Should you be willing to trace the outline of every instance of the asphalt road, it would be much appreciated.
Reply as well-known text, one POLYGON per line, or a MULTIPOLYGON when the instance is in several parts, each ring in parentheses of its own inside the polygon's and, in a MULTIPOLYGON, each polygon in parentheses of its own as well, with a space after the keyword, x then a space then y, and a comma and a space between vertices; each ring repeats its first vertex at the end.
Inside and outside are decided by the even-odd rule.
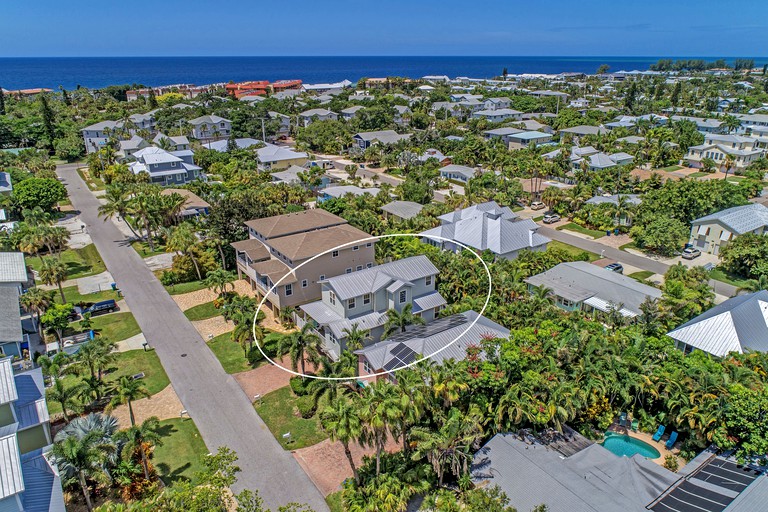
POLYGON ((329 510, 322 495, 292 456, 279 445, 233 377, 228 375, 195 329, 142 260, 126 241, 114 222, 106 222, 97 216, 99 202, 77 173, 75 165, 57 166, 57 173, 64 181, 74 208, 78 211, 103 259, 125 297, 128 304, 151 347, 155 349, 182 403, 202 434, 208 448, 214 453, 219 446, 228 446, 238 454, 241 471, 234 492, 245 489, 258 490, 266 505, 274 509, 290 502, 306 503, 318 512, 329 510))
MULTIPOLYGON (((549 238, 574 246, 587 251, 602 255, 606 258, 612 259, 641 269, 653 272, 656 274, 665 274, 670 267, 668 264, 655 260, 651 258, 634 254, 601 244, 599 241, 588 240, 543 226, 538 229, 538 233, 549 238)), ((718 281, 710 280, 709 284, 714 290, 718 294, 730 297, 736 295, 737 291, 737 287, 718 281)))

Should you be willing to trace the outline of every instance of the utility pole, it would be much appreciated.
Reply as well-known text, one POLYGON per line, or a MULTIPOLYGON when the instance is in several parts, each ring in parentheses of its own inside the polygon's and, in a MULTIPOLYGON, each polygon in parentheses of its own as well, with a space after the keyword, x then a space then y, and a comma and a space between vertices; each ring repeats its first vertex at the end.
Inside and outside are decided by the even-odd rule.
POLYGON ((265 143, 266 143, 265 127, 265 118, 263 117, 256 118, 260 120, 261 120, 262 134, 262 142, 265 143))

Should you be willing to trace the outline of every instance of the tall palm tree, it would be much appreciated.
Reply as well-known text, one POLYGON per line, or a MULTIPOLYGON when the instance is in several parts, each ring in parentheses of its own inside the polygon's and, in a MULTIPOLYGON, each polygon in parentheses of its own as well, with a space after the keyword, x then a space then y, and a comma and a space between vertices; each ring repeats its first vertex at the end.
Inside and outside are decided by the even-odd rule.
POLYGON ((32 315, 35 327, 42 339, 42 326, 39 318, 44 314, 47 309, 53 302, 53 292, 48 291, 38 287, 34 287, 27 290, 20 298, 20 303, 24 309, 32 315))
POLYGON ((122 431, 120 437, 125 441, 125 445, 124 449, 129 453, 134 453, 139 452, 141 456, 142 466, 146 480, 150 479, 148 451, 154 446, 158 446, 162 445, 162 439, 159 432, 160 426, 158 417, 152 416, 144 421, 139 425, 135 425, 126 430, 122 431))
POLYGON ((375 448, 376 476, 380 475, 381 467, 380 460, 389 434, 397 424, 398 419, 401 415, 397 390, 393 385, 383 379, 373 383, 365 388, 360 405, 359 412, 363 425, 363 432, 361 439, 368 445, 375 448))
POLYGON ((66 305, 67 301, 63 291, 62 282, 67 278, 67 266, 62 261, 51 258, 44 258, 39 273, 40 280, 45 284, 51 286, 57 284, 62 302, 66 305))
POLYGON ((322 340, 312 330, 311 324, 307 323, 300 330, 290 335, 283 336, 278 345, 280 354, 288 352, 291 360, 292 368, 295 372, 300 363, 302 376, 306 373, 305 368, 305 359, 315 364, 319 363, 320 353, 322 346, 322 340))
POLYGON ((726 180, 730 171, 735 165, 735 160, 732 155, 728 154, 727 154, 723 162, 723 167, 725 168, 724 175, 723 179, 726 180))
POLYGON ((370 332, 371 331, 359 328, 359 325, 356 321, 351 328, 344 328, 342 332, 343 332, 346 338, 346 348, 350 351, 354 351, 363 348, 365 342, 371 340, 370 332))
POLYGON ((419 325, 425 324, 425 319, 412 313, 412 304, 410 303, 404 306, 399 312, 394 309, 387 310, 387 319, 383 327, 382 338, 387 338, 394 334, 405 332, 407 327, 414 324, 419 325))
POLYGON ((115 216, 122 218, 133 234, 135 238, 140 238, 129 221, 128 222, 127 216, 130 209, 131 200, 128 191, 124 186, 114 184, 107 187, 105 197, 106 203, 98 207, 98 215, 104 218, 105 221, 115 216))
POLYGON ((233 272, 227 271, 222 268, 217 268, 207 274, 203 284, 209 289, 211 289, 220 297, 225 294, 228 288, 234 289, 233 283, 236 279, 236 276, 233 272))
POLYGON ((77 399, 82 394, 83 388, 82 383, 67 386, 62 379, 54 379, 53 386, 47 392, 47 397, 51 400, 60 404, 65 422, 69 422, 69 418, 68 411, 76 412, 80 410, 80 405, 77 399))
POLYGON ((170 252, 175 252, 189 257, 193 263, 198 279, 202 280, 200 268, 196 257, 194 251, 198 244, 199 240, 191 224, 184 223, 176 227, 169 238, 165 249, 170 252))
POLYGON ((131 426, 135 426, 135 419, 132 404, 134 400, 151 396, 146 387, 139 381, 123 375, 118 382, 115 389, 115 394, 110 404, 113 407, 127 403, 128 407, 131 426))
POLYGON ((77 480, 81 488, 89 512, 93 510, 90 491, 88 487, 87 480, 93 480, 99 482, 104 482, 109 479, 104 469, 105 460, 116 451, 115 443, 104 440, 100 431, 94 431, 81 438, 70 436, 64 437, 56 442, 51 451, 52 461, 63 475, 77 480))
POLYGON ((357 469, 349 447, 350 443, 356 441, 362 437, 363 429, 359 411, 355 403, 346 397, 339 395, 330 401, 327 407, 321 412, 320 416, 321 424, 333 442, 337 441, 341 443, 348 461, 353 473, 355 481, 359 483, 359 477, 357 469))

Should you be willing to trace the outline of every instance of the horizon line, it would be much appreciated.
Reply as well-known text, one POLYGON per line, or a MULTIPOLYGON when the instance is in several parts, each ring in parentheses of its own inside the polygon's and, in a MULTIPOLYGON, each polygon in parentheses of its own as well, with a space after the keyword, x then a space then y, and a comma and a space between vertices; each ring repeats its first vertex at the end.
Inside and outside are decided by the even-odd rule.
POLYGON ((0 59, 41 59, 50 58, 65 59, 88 58, 361 58, 438 58, 454 58, 458 57, 465 58, 657 58, 661 59, 682 58, 704 58, 725 59, 748 58, 764 58, 768 59, 768 55, 759 56, 755 55, 740 56, 734 55, 727 56, 717 55, 468 55, 410 55, 397 54, 385 55, 369 55, 362 57, 358 55, 115 55, 82 55, 78 56, 72 55, 9 56, 0 56, 0 59))

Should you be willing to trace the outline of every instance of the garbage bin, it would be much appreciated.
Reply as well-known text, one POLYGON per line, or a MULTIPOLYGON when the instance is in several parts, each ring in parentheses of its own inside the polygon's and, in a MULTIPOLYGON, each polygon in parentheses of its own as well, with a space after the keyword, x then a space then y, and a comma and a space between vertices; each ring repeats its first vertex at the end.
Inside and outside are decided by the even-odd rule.
POLYGON ((614 235, 617 236, 618 236, 620 231, 617 227, 615 230, 614 228, 614 235))
POLYGON ((114 283, 111 283, 111 287, 113 291, 116 291, 117 289, 116 283, 112 282, 114 283))
POLYGON ((606 231, 606 236, 610 236, 611 235, 611 231, 609 230, 606 231))

